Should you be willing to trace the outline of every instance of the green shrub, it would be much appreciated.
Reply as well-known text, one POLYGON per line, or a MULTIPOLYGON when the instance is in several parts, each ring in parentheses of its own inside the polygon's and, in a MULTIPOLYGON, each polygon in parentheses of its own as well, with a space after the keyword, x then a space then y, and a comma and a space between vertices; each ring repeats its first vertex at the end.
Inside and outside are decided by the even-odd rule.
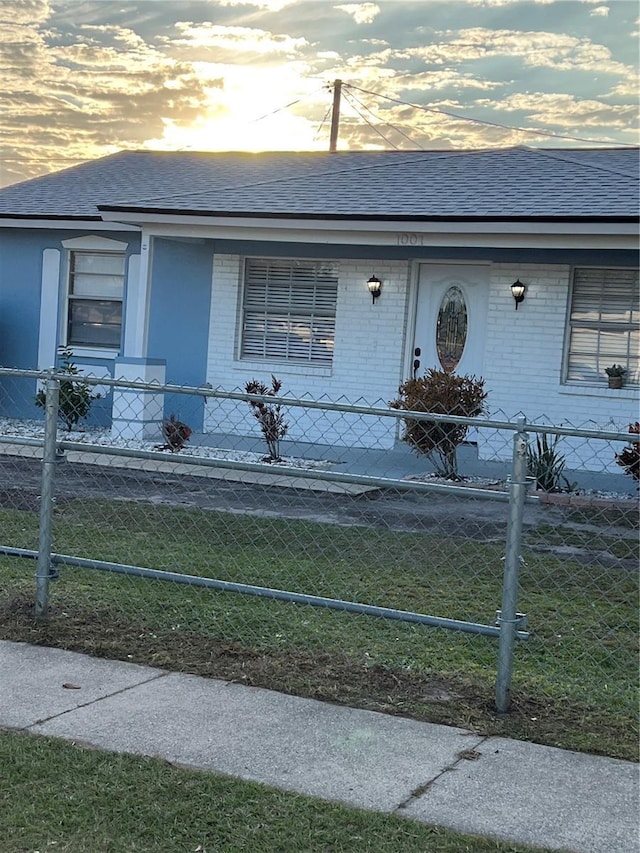
MULTIPOLYGON (((58 416, 69 432, 76 426, 79 420, 87 418, 93 401, 101 397, 100 393, 92 394, 89 385, 72 377, 79 376, 79 370, 72 361, 72 350, 66 349, 61 352, 62 362, 55 372, 64 376, 60 381, 58 416)), ((35 404, 39 407, 44 409, 46 405, 46 393, 44 389, 40 389, 35 398, 35 404)))
POLYGON ((162 423, 162 432, 166 443, 159 449, 166 449, 175 452, 182 450, 192 434, 191 428, 186 424, 178 420, 173 414, 168 418, 164 419, 162 423))
MULTIPOLYGON (((626 446, 620 454, 615 454, 616 463, 625 469, 625 473, 631 476, 636 482, 640 481, 640 442, 636 441, 626 446)), ((635 422, 635 424, 630 424, 628 430, 629 434, 640 435, 640 422, 635 422)))
MULTIPOLYGON (((459 376, 453 373, 432 369, 428 369, 423 377, 408 380, 399 387, 399 397, 388 404, 393 408, 407 411, 467 417, 475 417, 483 413, 487 394, 484 389, 484 379, 467 375, 459 376)), ((466 438, 469 425, 426 420, 417 420, 409 417, 404 420, 405 428, 402 438, 418 454, 424 454, 432 462, 438 475, 453 480, 461 480, 457 468, 457 448, 466 438)))

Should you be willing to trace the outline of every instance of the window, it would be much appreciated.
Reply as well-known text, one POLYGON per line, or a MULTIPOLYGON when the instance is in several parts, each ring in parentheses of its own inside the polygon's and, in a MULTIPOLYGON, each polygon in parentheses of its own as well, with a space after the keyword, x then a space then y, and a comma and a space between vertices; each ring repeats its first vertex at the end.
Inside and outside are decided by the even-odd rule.
POLYGON ((246 259, 240 357, 246 359, 284 361, 317 365, 330 365, 333 357, 338 278, 336 269, 332 265, 320 262, 267 259, 246 259))
POLYGON ((446 372, 453 372, 462 358, 467 337, 468 321, 467 308, 463 292, 458 286, 454 285, 448 288, 442 299, 436 323, 436 334, 435 338, 437 355, 442 369, 446 372))
POLYGON ((569 342, 566 377, 567 381, 602 383, 606 381, 605 368, 615 363, 620 364, 627 369, 626 383, 637 383, 639 378, 640 316, 638 270, 579 268, 574 270, 570 315, 569 342))
POLYGON ((121 340, 123 291, 124 287, 125 254, 118 252, 98 252, 72 251, 70 255, 67 327, 67 344, 71 345, 119 349, 121 340))

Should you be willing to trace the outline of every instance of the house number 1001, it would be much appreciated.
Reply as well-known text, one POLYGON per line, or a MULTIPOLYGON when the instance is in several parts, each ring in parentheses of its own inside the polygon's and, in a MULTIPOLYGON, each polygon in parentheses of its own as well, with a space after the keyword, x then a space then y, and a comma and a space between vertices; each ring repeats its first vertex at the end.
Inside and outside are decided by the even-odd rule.
POLYGON ((397 233, 397 245, 404 246, 410 246, 423 245, 423 235, 414 233, 408 233, 397 233))

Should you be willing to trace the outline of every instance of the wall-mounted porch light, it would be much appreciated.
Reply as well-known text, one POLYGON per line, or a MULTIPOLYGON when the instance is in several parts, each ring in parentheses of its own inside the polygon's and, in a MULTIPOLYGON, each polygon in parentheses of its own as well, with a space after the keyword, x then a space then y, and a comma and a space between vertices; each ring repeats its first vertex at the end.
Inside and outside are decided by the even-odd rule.
POLYGON ((372 296, 372 300, 374 304, 376 299, 378 298, 381 292, 382 282, 376 275, 372 275, 367 282, 367 287, 372 296))
POLYGON ((515 301, 515 308, 517 311, 519 305, 524 299, 526 289, 526 285, 524 285, 518 278, 511 286, 511 292, 513 297, 515 301))

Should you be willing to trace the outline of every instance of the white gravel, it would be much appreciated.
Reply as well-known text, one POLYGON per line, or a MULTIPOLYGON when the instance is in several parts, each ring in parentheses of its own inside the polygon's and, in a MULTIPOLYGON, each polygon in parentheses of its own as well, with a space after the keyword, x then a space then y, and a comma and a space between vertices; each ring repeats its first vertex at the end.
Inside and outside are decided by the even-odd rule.
MULTIPOLYGON (((223 459, 229 461, 256 463, 263 462, 266 454, 205 446, 186 446, 180 451, 161 450, 158 442, 144 441, 114 437, 109 429, 95 429, 87 428, 69 431, 62 429, 58 429, 58 439, 72 442, 116 448, 160 452, 172 457, 183 456, 212 459, 223 459)), ((23 438, 44 439, 44 424, 40 422, 4 418, 0 418, 0 436, 13 436, 23 438)), ((310 469, 326 469, 332 466, 331 462, 324 460, 314 460, 292 457, 282 457, 279 466, 310 469)))
MULTIPOLYGON (((162 452, 169 456, 188 456, 197 458, 220 459, 239 462, 258 463, 265 461, 265 454, 261 453, 187 444, 183 449, 176 453, 166 450, 161 451, 157 442, 143 441, 113 437, 109 429, 85 428, 69 432, 59 428, 58 439, 62 440, 116 448, 162 452)), ((44 435, 44 424, 40 421, 34 421, 0 418, 0 437, 7 436, 42 439, 44 435)), ((324 470, 331 468, 334 464, 327 460, 315 460, 292 457, 284 457, 277 464, 284 467, 324 470)), ((634 501, 638 499, 636 494, 578 488, 573 494, 597 498, 634 501)), ((489 488, 508 489, 508 482, 479 477, 465 477, 461 485, 489 488)), ((411 476, 407 479, 422 481, 441 482, 451 485, 451 481, 440 479, 434 473, 425 475, 411 476)))

